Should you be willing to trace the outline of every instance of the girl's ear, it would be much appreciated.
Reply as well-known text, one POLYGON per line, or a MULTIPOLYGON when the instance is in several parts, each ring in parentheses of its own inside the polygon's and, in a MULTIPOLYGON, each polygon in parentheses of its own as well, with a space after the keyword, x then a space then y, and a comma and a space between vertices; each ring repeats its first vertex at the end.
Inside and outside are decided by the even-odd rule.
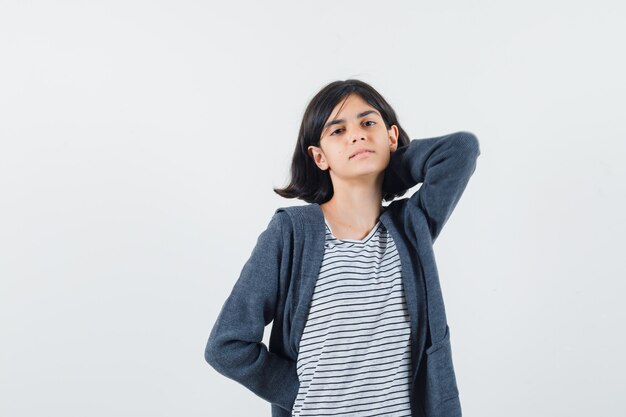
POLYGON ((397 150, 398 142, 399 130, 397 126, 396 125, 392 125, 389 130, 388 132, 389 134, 389 138, 390 152, 394 152, 397 150))
POLYGON ((322 150, 318 147, 313 146, 309 146, 307 150, 309 154, 313 159, 316 165, 322 170, 327 170, 329 167, 322 150))

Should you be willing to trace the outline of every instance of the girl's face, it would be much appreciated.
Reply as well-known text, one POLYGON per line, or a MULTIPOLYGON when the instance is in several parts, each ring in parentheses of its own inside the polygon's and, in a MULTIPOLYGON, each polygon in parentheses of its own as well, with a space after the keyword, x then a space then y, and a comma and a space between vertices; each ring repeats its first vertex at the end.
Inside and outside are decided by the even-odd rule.
POLYGON ((330 169, 331 178, 335 176, 346 179, 369 174, 379 174, 384 171, 389 162, 391 153, 397 149, 398 131, 397 126, 393 125, 388 130, 380 113, 366 102, 357 94, 352 94, 336 105, 325 124, 321 136, 320 147, 309 146, 308 150, 318 167, 323 170, 330 169), (358 151, 366 151, 355 155, 358 151))

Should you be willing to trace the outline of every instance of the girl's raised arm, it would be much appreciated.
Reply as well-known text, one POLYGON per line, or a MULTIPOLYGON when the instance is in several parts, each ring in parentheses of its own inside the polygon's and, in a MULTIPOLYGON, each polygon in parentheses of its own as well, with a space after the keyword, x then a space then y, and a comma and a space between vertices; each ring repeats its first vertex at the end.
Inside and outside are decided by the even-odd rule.
POLYGON ((392 153, 390 162, 385 172, 383 189, 392 192, 396 192, 408 189, 422 182, 421 187, 409 199, 409 203, 418 206, 425 214, 427 218, 432 240, 434 242, 457 204, 471 176, 475 170, 477 158, 480 154, 479 141, 473 133, 462 131, 438 137, 421 139, 414 139, 407 145, 400 147, 392 153))

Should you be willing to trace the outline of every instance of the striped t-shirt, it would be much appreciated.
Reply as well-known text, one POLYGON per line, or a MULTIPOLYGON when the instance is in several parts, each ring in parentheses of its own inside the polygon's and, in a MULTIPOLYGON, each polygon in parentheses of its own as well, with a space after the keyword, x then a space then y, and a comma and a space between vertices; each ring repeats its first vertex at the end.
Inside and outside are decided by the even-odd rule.
POLYGON ((410 323, 403 290, 399 256, 392 238, 382 223, 379 221, 363 240, 346 239, 338 240, 326 221, 325 253, 310 306, 309 313, 300 343, 297 364, 300 388, 292 410, 292 417, 317 416, 394 416, 411 416, 409 393, 409 382, 411 378, 410 323))

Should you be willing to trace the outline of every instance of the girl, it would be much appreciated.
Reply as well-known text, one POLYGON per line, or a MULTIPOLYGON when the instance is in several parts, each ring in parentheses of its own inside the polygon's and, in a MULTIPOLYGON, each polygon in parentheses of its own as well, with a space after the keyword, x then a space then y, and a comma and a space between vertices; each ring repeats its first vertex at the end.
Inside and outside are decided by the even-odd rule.
POLYGON ((291 182, 286 188, 274 190, 283 197, 302 199, 309 204, 278 208, 262 233, 212 328, 205 351, 205 360, 220 373, 240 383, 271 404, 272 417, 337 416, 398 416, 461 417, 461 408, 452 359, 450 337, 432 245, 457 204, 475 168, 480 149, 476 136, 468 132, 458 132, 438 137, 411 140, 401 126, 393 109, 375 89, 363 81, 351 79, 329 83, 314 96, 304 114, 291 166, 291 182), (268 349, 262 341, 265 326, 273 321, 268 349), (421 182, 421 187, 410 198, 394 199, 421 182), (383 207, 382 200, 393 202, 383 207))

